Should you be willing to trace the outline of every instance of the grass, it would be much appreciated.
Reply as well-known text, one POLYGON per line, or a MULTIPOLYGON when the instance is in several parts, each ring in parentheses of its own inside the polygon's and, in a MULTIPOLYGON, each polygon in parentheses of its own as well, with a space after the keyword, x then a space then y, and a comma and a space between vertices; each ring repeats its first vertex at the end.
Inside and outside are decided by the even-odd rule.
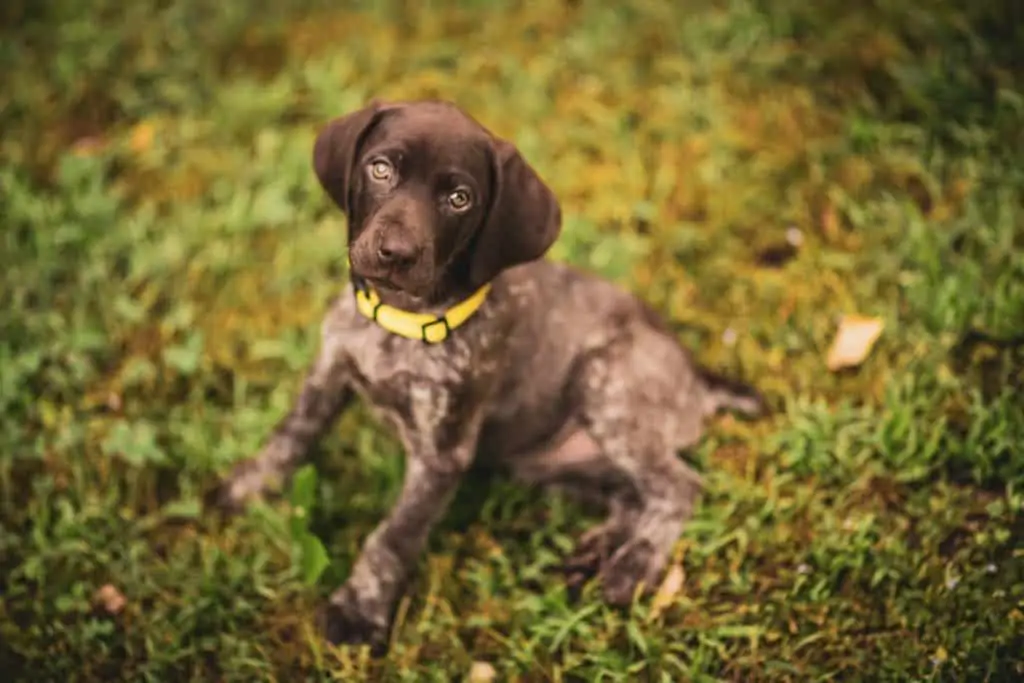
POLYGON ((19 681, 461 680, 475 660, 488 662, 507 681, 722 680, 1008 681, 1024 675, 1024 87, 1019 53, 1021 16, 1012 4, 912 3, 782 2, 568 2, 357 3, 170 0, 133 3, 13 0, 1 11, 0 176, 0 668, 19 681), (694 458, 706 474, 709 492, 676 549, 684 586, 663 610, 641 600, 626 614, 605 608, 592 585, 573 603, 555 571, 577 534, 593 520, 565 501, 475 474, 436 534, 399 614, 391 654, 377 662, 359 648, 326 648, 313 631, 314 608, 344 578, 364 536, 388 508, 402 477, 401 449, 357 407, 325 440, 292 499, 313 507, 303 520, 276 504, 228 522, 202 512, 198 500, 229 463, 253 453, 292 398, 315 346, 319 316, 344 277, 344 221, 316 185, 309 160, 317 126, 376 97, 451 97, 523 150, 564 202, 565 230, 553 256, 590 267, 637 291, 671 319, 705 364, 756 381, 779 409, 772 419, 752 424, 720 419, 694 458), (837 374, 824 370, 825 350, 843 313, 879 316, 886 331, 862 367, 837 374))

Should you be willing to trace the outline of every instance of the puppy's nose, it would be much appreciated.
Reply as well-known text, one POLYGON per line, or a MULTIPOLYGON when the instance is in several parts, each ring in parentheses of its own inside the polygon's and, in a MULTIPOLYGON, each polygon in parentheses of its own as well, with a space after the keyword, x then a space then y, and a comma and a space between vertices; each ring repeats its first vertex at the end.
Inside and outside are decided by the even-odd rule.
POLYGON ((392 230, 386 232, 381 238, 377 250, 377 256, 382 265, 392 266, 408 265, 413 262, 419 254, 419 249, 412 240, 392 230))

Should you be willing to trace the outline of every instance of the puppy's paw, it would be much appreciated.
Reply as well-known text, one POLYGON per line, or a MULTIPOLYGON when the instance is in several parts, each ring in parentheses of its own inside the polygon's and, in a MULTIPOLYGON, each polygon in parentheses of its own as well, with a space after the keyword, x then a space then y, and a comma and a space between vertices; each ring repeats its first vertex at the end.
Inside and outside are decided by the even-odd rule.
POLYGON ((607 524, 603 524, 587 531, 581 536, 572 553, 564 562, 563 569, 570 594, 577 595, 588 580, 598 575, 614 550, 617 542, 618 531, 607 524))
POLYGON ((348 587, 343 587, 332 596, 320 615, 320 631, 325 640, 334 645, 369 645, 372 656, 379 657, 385 654, 387 649, 389 630, 386 615, 360 602, 357 594, 348 587))
POLYGON ((630 605, 638 586, 643 584, 645 592, 652 590, 664 563, 657 554, 653 545, 647 539, 635 539, 620 547, 603 568, 601 579, 605 600, 613 606, 625 607, 630 605))

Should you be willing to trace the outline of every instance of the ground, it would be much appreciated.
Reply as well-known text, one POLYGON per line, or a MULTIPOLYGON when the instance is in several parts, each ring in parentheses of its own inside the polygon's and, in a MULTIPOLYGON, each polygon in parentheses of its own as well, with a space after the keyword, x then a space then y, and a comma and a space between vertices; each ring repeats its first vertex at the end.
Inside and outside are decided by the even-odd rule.
POLYGON ((0 128, 0 648, 0 668, 20 681, 460 680, 481 661, 507 681, 724 680, 1007 681, 1024 675, 1024 116, 1021 15, 1010 0, 960 12, 953 0, 898 4, 753 0, 609 3, 595 1, 418 3, 265 2, 12 0, 0 12, 0 128), (591 267, 639 293, 669 319, 703 364, 760 385, 776 411, 753 424, 723 416, 691 459, 707 478, 707 493, 676 549, 676 590, 619 612, 601 604, 594 584, 573 600, 557 570, 577 534, 595 519, 567 501, 475 474, 435 535, 399 613, 389 657, 323 645, 313 628, 316 606, 345 577, 363 539, 394 498, 403 468, 398 444, 356 407, 325 440, 287 500, 229 521, 201 509, 200 499, 229 464, 254 452, 291 400, 316 347, 319 315, 345 279, 344 221, 317 186, 310 164, 313 134, 328 119, 380 98, 453 98, 495 131, 514 140, 561 198, 566 226, 552 257, 591 267), (826 350, 844 313, 879 317, 885 330, 861 366, 833 374, 825 368, 826 350))

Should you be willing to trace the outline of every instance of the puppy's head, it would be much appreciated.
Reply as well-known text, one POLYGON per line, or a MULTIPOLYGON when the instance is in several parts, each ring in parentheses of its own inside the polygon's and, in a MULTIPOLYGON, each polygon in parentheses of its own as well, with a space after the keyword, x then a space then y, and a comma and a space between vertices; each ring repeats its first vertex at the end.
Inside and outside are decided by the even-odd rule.
POLYGON ((430 299, 448 287, 479 287, 506 268, 541 257, 556 239, 561 227, 560 207, 554 195, 511 143, 497 138, 451 103, 427 101, 389 104, 377 103, 330 122, 319 134, 314 145, 314 167, 321 185, 348 218, 350 270, 380 289, 400 291, 417 298, 430 299))

